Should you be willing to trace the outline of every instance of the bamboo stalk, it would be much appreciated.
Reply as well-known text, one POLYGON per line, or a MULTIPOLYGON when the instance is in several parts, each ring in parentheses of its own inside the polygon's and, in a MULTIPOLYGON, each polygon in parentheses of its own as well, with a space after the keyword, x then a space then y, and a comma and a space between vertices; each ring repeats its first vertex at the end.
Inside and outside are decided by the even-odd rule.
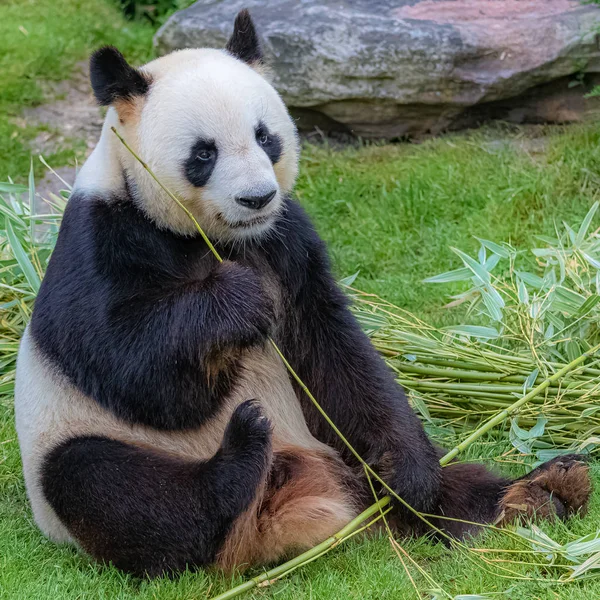
POLYGON ((553 383, 577 367, 600 349, 600 343, 566 365, 520 399, 504 410, 500 412, 475 431, 449 452, 439 461, 442 466, 447 464, 474 441, 507 418, 530 400, 545 390, 553 383))
POLYGON ((435 368, 415 365, 400 361, 395 363, 398 370, 404 373, 413 373, 421 375, 429 375, 433 377, 441 377, 456 380, 483 381, 497 381, 513 383, 524 383, 528 377, 524 375, 508 375, 496 372, 493 373, 484 371, 472 371, 452 369, 435 368))
MULTIPOLYGON (((412 379, 398 379, 398 382, 405 387, 419 389, 430 389, 440 391, 453 391, 459 393, 470 394, 473 392, 485 392, 501 394, 518 393, 523 391, 523 386, 507 385, 489 385, 478 383, 443 382, 439 381, 412 379)), ((582 387, 577 388, 566 388, 560 390, 561 396, 569 396, 576 397, 585 396, 587 391, 593 391, 594 388, 582 387)), ((543 388, 545 389, 551 387, 550 383, 543 388)), ((532 391, 538 388, 532 387, 528 390, 532 391)), ((546 379, 543 383, 545 383, 550 379, 546 379)), ((556 378, 551 381, 556 381, 556 378)))
MULTIPOLYGON (((229 600, 259 585, 280 577, 326 553, 353 534, 358 527, 376 513, 391 502, 391 498, 386 496, 360 514, 337 533, 320 544, 291 560, 213 598, 213 600, 229 600)), ((565 366, 513 404, 493 417, 440 459, 442 467, 447 464, 474 441, 519 409, 523 405, 546 389, 555 381, 577 367, 587 358, 600 349, 599 344, 565 366)), ((268 339, 290 373, 338 436, 362 465, 367 473, 372 476, 406 507, 426 523, 433 527, 422 514, 415 510, 396 494, 362 458, 331 420, 307 387, 296 373, 273 340, 268 339)), ((222 259, 192 214, 167 187, 163 185, 145 162, 132 149, 114 127, 110 128, 126 148, 140 163, 146 171, 167 195, 180 206, 192 221, 200 234, 218 261, 222 263, 222 259)), ((505 358, 497 354, 500 359, 505 358)))
POLYGON ((351 521, 337 533, 316 546, 285 563, 247 581, 240 585, 212 598, 212 600, 229 600, 253 588, 277 578, 302 565, 309 561, 314 557, 318 557, 341 543, 349 536, 353 534, 356 528, 380 511, 389 504, 391 500, 389 496, 385 496, 351 521))

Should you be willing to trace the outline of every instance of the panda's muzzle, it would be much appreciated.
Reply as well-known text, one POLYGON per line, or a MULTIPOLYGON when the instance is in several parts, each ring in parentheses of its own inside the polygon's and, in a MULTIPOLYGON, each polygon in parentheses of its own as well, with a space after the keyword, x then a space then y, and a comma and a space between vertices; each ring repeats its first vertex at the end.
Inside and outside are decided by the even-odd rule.
POLYGON ((235 197, 235 201, 240 205, 244 207, 256 210, 260 210, 266 206, 272 201, 276 194, 278 190, 273 190, 263 195, 235 197))

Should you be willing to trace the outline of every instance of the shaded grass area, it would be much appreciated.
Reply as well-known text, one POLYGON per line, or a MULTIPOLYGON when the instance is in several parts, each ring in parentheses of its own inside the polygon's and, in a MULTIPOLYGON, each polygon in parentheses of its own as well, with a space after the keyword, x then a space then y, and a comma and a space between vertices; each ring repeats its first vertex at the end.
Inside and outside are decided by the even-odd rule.
MULTIPOLYGON (((30 158, 30 146, 36 135, 45 129, 28 124, 24 127, 16 121, 24 108, 38 105, 48 99, 48 82, 68 79, 77 61, 85 60, 92 50, 104 44, 116 44, 134 61, 141 62, 150 59, 152 28, 141 23, 128 23, 122 16, 115 3, 107 0, 4 0, 0 4, 0 180, 5 181, 8 175, 20 181, 26 181, 30 158)), ((53 155, 45 157, 56 167, 73 161, 76 153, 70 146, 56 149, 53 155)), ((38 161, 34 161, 38 174, 43 171, 38 161)))

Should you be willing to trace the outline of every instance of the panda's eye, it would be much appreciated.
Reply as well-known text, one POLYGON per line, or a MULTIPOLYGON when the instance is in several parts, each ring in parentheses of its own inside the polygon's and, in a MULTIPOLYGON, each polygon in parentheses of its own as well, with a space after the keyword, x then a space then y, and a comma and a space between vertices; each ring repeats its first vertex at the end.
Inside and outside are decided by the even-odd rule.
POLYGON ((258 141, 261 146, 263 146, 268 145, 271 139, 269 135, 265 133, 260 132, 257 136, 258 141))
POLYGON ((197 155, 196 157, 201 161, 207 161, 211 160, 213 156, 213 152, 210 150, 201 150, 197 155))

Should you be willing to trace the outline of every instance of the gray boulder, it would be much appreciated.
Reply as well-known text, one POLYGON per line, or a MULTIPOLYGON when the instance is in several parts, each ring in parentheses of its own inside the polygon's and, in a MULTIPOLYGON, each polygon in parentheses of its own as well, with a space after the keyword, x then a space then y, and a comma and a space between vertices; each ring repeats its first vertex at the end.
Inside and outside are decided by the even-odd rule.
POLYGON ((587 108, 582 94, 597 80, 600 69, 600 6, 579 4, 576 0, 201 0, 172 16, 155 35, 155 46, 160 54, 187 47, 223 47, 231 32, 234 17, 241 8, 249 8, 263 41, 265 53, 273 70, 273 82, 303 128, 318 126, 325 130, 348 130, 359 136, 393 138, 418 135, 467 126, 493 117, 514 121, 570 121, 580 119, 587 108))

